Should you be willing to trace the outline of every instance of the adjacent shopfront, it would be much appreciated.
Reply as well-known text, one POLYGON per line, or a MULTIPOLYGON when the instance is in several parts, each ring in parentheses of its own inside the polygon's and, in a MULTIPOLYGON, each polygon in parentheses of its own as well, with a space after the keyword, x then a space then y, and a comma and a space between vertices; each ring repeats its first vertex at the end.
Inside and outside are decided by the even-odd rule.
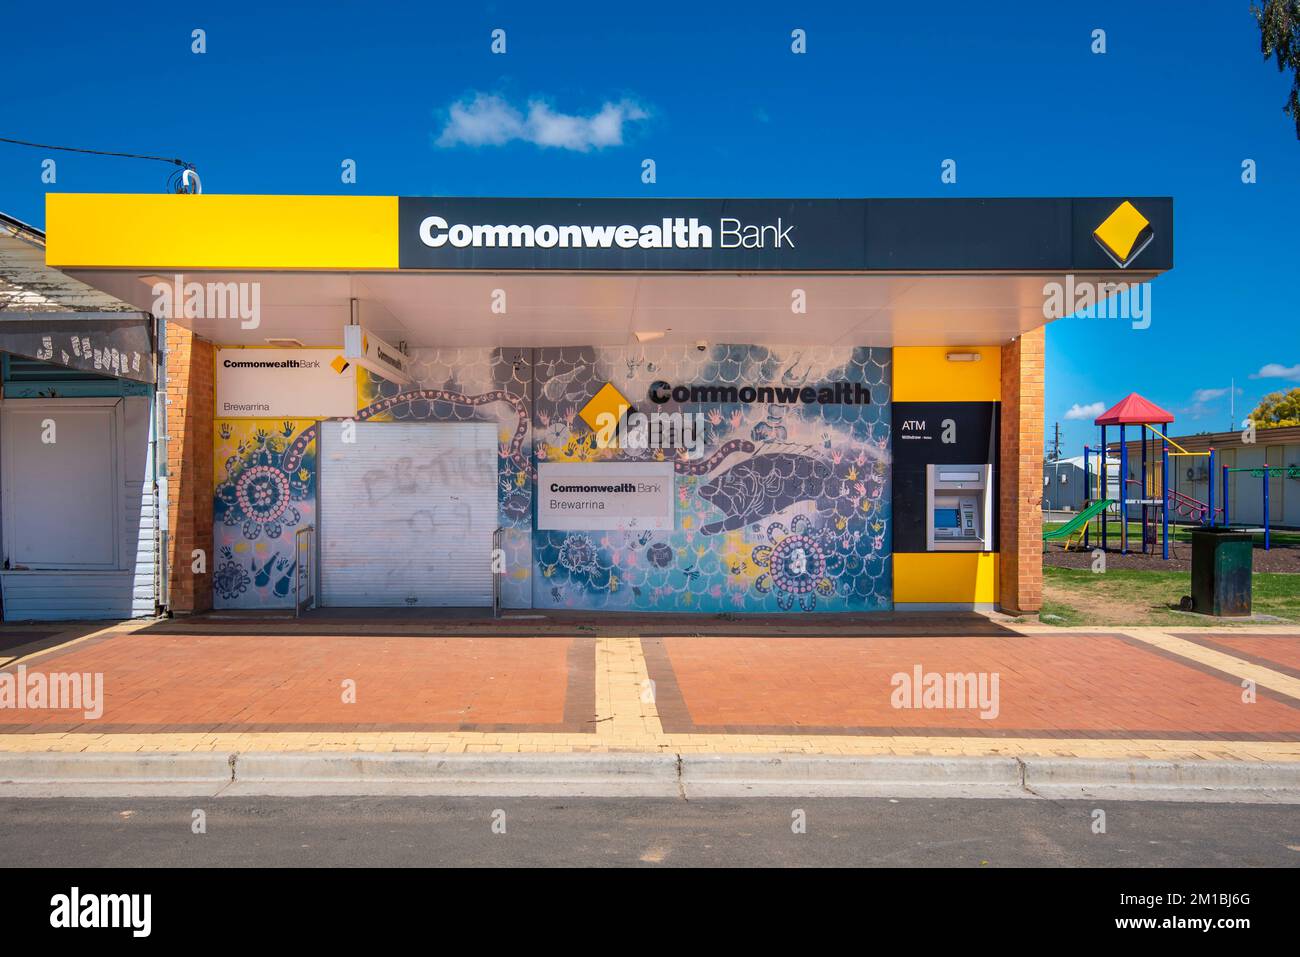
POLYGON ((486 606, 497 594, 506 609, 728 613, 1037 607, 1045 284, 1062 280, 1143 282, 1172 266, 1172 202, 1159 198, 1004 200, 591 200, 61 195, 49 197, 50 262, 109 293, 149 307, 161 285, 200 290, 192 310, 177 309, 167 332, 188 359, 171 435, 195 460, 178 498, 194 510, 186 534, 211 560, 193 579, 193 608, 293 608, 300 572, 300 531, 311 528, 319 603, 335 607, 486 606), (1119 257, 1102 227, 1124 206, 1141 220, 1119 257), (258 311, 208 308, 214 286, 231 302, 259 303, 258 311))
POLYGON ((44 265, 44 234, 32 227, 0 214, 0 619, 12 621, 142 617, 156 614, 162 571, 159 559, 162 538, 157 495, 153 317, 44 265))

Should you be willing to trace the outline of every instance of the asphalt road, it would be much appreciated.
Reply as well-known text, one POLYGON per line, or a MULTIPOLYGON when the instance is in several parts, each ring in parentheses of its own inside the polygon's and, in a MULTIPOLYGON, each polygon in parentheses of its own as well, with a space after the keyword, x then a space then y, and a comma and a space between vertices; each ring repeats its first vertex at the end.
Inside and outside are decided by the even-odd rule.
POLYGON ((478 798, 236 798, 208 799, 0 799, 0 864, 19 867, 356 866, 920 866, 943 867, 1085 866, 1300 866, 1300 807, 1278 805, 932 799, 758 799, 731 800, 478 798), (194 811, 202 811, 207 833, 193 833, 194 811), (803 811, 807 832, 794 834, 795 811, 803 811), (1097 809, 1105 811, 1105 833, 1093 833, 1097 809))

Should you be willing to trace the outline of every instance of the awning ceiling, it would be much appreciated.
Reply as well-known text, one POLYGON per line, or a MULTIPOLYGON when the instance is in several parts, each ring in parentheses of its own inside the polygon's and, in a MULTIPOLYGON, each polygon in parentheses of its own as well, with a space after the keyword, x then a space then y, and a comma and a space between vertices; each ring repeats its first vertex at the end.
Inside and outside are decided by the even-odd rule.
MULTIPOLYGON (((353 297, 359 301, 361 321, 378 336, 415 347, 626 345, 636 343, 635 333, 663 333, 662 342, 760 342, 876 346, 1000 344, 1044 324, 1044 283, 1066 279, 1049 274, 867 275, 456 272, 186 271, 184 282, 258 284, 260 315, 256 329, 238 318, 177 318, 177 322, 222 345, 265 345, 268 339, 293 338, 308 346, 338 347, 353 297), (802 290, 807 313, 791 310, 796 290, 802 290), (504 292, 504 313, 493 312, 500 290, 504 292)), ((155 283, 175 281, 173 274, 127 270, 69 269, 70 275, 144 310, 153 308, 155 283)), ((1113 274, 1077 275, 1074 281, 1116 281, 1113 274)), ((1153 274, 1132 272, 1123 277, 1130 282, 1148 281, 1153 274)))

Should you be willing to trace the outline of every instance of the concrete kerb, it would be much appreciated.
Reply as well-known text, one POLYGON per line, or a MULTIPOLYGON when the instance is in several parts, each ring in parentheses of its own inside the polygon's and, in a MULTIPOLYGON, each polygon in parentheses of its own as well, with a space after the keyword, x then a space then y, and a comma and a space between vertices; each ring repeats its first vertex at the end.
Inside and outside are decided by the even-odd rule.
POLYGON ((236 795, 285 794, 338 794, 558 796, 626 796, 679 797, 676 755, 603 753, 587 754, 338 754, 250 753, 238 756, 235 779, 223 793, 236 795))
POLYGON ((997 757, 958 757, 954 758, 885 756, 855 757, 808 755, 749 756, 741 755, 685 755, 681 763, 683 793, 689 798, 749 796, 866 797, 1030 797, 1023 789, 1021 765, 1016 759, 997 757))
POLYGON ((214 752, 100 753, 34 753, 0 753, 0 796, 16 797, 143 796, 181 796, 218 794, 232 782, 234 755, 214 752))
POLYGON ((0 754, 0 797, 288 795, 499 795, 522 796, 642 796, 679 797, 677 757, 671 754, 567 754, 545 755, 270 753, 217 754, 173 753, 104 753, 89 754, 23 753, 0 754))
POLYGON ((1096 760, 1086 758, 766 755, 700 755, 605 753, 539 755, 270 753, 230 754, 184 753, 0 754, 0 797, 409 795, 649 797, 699 799, 751 796, 794 797, 913 797, 1152 800, 1273 803, 1300 803, 1300 764, 1220 761, 1096 760))
POLYGON ((1115 800, 1156 800, 1263 803, 1300 803, 1300 764, 1279 762, 1209 761, 1176 762, 1155 760, 1135 761, 1112 761, 1082 758, 1026 758, 1024 786, 1036 795, 1056 799, 1109 798, 1115 800))

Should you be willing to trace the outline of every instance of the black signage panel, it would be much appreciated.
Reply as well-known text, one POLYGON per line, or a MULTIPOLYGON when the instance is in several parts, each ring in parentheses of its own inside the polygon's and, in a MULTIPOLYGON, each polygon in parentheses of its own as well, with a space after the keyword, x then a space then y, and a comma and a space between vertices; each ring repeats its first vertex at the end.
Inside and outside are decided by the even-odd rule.
POLYGON ((399 199, 400 268, 449 269, 566 269, 752 271, 851 270, 864 268, 865 204, 862 200, 636 199, 527 199, 405 198, 399 199))
MULTIPOLYGON (((409 197, 399 199, 399 267, 406 269, 475 269, 680 271, 889 272, 930 271, 1121 271, 1092 236, 1126 198, 870 199, 583 199, 409 197)), ((1140 250, 1127 265, 1137 271, 1158 272, 1172 267, 1172 199, 1137 198, 1128 200, 1146 221, 1140 250)))
POLYGON ((956 464, 988 464, 994 462, 998 444, 997 425, 998 402, 896 402, 892 406, 892 426, 893 460, 896 468, 901 465, 956 464))
POLYGON ((956 199, 937 201, 899 200, 869 200, 868 213, 871 224, 867 247, 867 268, 875 270, 906 270, 944 268, 975 270, 1051 270, 1070 267, 1071 259, 1071 199, 956 199))

